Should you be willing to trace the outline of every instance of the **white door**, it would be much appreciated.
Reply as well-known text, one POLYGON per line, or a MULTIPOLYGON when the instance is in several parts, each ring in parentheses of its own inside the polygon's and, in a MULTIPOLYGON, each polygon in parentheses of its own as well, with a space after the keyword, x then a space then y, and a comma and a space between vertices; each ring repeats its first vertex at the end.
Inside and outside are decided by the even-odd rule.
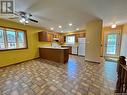
POLYGON ((105 43, 104 56, 107 57, 118 57, 119 56, 120 46, 120 34, 116 32, 112 32, 114 33, 109 33, 105 34, 105 43))

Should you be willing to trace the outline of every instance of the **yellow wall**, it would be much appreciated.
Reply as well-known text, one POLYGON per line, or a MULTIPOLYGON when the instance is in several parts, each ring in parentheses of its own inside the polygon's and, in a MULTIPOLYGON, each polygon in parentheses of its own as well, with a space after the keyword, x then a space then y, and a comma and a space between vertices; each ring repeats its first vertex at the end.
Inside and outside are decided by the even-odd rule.
POLYGON ((39 56, 39 52, 38 50, 39 46, 48 45, 50 45, 50 43, 44 42, 39 42, 38 39, 38 32, 42 31, 44 29, 41 29, 34 27, 21 24, 5 20, 1 19, 0 20, 0 26, 15 28, 20 29, 26 30, 27 32, 28 48, 29 49, 17 50, 1 51, 0 52, 0 67, 6 66, 9 65, 16 63, 17 63, 28 60, 36 58, 40 57, 39 56))
POLYGON ((79 30, 81 31, 70 32, 72 31, 65 33, 67 32, 61 34, 63 35, 63 36, 76 34, 85 33, 86 33, 86 30, 79 30))

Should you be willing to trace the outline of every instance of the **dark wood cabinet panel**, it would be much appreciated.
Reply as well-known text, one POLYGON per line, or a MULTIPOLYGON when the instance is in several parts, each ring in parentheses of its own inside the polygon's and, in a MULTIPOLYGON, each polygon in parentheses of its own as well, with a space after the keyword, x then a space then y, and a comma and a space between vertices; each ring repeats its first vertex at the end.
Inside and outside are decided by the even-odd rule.
POLYGON ((62 43, 66 42, 65 41, 65 36, 62 36, 62 34, 59 38, 59 42, 62 43))
POLYGON ((39 41, 47 41, 47 33, 45 32, 39 32, 38 35, 39 41))
POLYGON ((78 42, 78 34, 75 34, 75 42, 78 42))
POLYGON ((67 48, 69 49, 69 54, 72 54, 72 46, 67 46, 64 45, 60 47, 67 48))
MULTIPOLYGON (((48 32, 42 31, 44 32, 40 32, 38 33, 39 41, 48 42, 52 42, 55 38, 58 39, 58 42, 62 43, 66 42, 66 35, 63 35, 59 33, 53 32, 48 32)), ((75 36, 75 42, 78 42, 78 38, 85 37, 85 33, 78 33, 74 34, 71 34, 75 36)))
POLYGON ((75 41, 78 42, 78 38, 82 38, 85 37, 85 33, 78 33, 80 34, 75 34, 75 41))
POLYGON ((69 58, 69 49, 67 48, 61 48, 63 49, 55 48, 39 48, 40 57, 44 59, 45 59, 57 62, 62 63, 67 63, 69 58))
POLYGON ((78 37, 80 38, 85 37, 85 33, 82 33, 78 34, 78 37))
POLYGON ((39 41, 50 42, 53 40, 53 34, 51 34, 47 32, 39 32, 38 35, 39 41))
POLYGON ((49 42, 53 41, 53 35, 49 33, 47 33, 47 41, 49 42))

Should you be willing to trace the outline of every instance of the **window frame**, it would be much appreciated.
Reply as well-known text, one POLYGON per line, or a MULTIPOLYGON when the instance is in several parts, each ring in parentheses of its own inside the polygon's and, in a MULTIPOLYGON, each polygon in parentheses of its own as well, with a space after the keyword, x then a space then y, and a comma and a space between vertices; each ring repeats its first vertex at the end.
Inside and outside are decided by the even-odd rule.
POLYGON ((75 44, 76 40, 75 41, 76 36, 74 35, 67 35, 66 38, 66 43, 69 44, 73 44, 71 45, 75 44), (72 36, 74 37, 74 42, 72 43, 68 43, 67 39, 68 41, 68 37, 69 37, 72 36))
POLYGON ((4 51, 17 50, 28 49, 28 44, 27 35, 27 31, 22 29, 13 28, 9 27, 0 26, 0 29, 3 29, 4 33, 3 31, 4 38, 5 48, 1 49, 0 50, 0 51, 4 51), (24 41, 25 47, 21 48, 17 48, 17 46, 16 44, 16 48, 7 48, 8 41, 7 40, 7 32, 4 32, 7 30, 14 30, 16 35, 16 43, 18 43, 18 37, 17 39, 18 35, 18 32, 24 32, 24 41))

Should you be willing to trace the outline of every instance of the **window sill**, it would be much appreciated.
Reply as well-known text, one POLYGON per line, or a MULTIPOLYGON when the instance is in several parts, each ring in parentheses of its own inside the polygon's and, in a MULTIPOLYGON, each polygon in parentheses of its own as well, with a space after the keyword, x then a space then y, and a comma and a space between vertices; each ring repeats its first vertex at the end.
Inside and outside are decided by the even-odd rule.
POLYGON ((14 50, 18 50, 29 49, 26 47, 24 48, 14 48, 4 49, 0 49, 0 51, 9 51, 14 50))

